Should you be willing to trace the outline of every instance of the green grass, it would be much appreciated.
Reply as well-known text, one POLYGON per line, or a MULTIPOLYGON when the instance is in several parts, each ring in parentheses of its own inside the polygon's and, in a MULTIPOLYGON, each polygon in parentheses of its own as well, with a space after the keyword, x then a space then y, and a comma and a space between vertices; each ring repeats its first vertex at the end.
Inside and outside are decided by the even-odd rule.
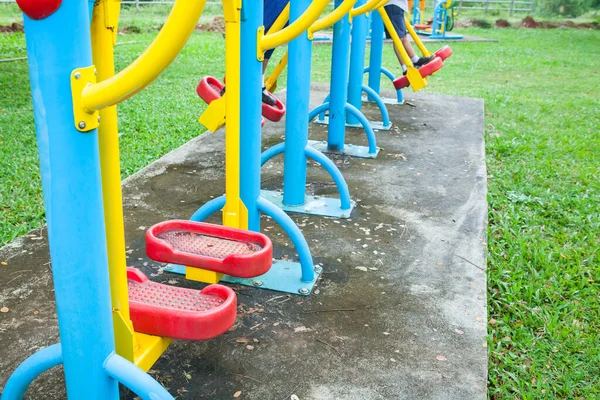
MULTIPOLYGON (((431 79, 427 91, 486 99, 486 144, 489 181, 488 297, 490 325, 489 330, 489 397, 497 399, 600 398, 600 323, 599 283, 600 279, 600 138, 598 134, 600 123, 600 32, 568 29, 544 30, 507 29, 501 30, 468 29, 464 33, 498 39, 500 43, 453 43, 455 54, 447 63, 443 71, 431 79)), ((123 178, 202 132, 195 120, 204 107, 194 90, 200 76, 208 75, 223 76, 223 38, 219 35, 195 33, 175 63, 148 88, 119 107, 123 178)), ((44 222, 26 62, 0 63, 0 234, 0 246, 44 222)), ((117 69, 123 68, 142 52, 156 33, 121 35, 118 41, 131 43, 117 46, 117 69)), ((314 46, 313 80, 327 83, 330 73, 330 46, 314 46)), ((25 56, 24 39, 22 34, 0 34, 0 58, 25 56)), ((123 12, 123 23, 152 28, 161 24, 165 16, 157 13, 141 21, 133 9, 123 12)), ((395 72, 400 71, 388 45, 384 53, 385 64, 395 72)))

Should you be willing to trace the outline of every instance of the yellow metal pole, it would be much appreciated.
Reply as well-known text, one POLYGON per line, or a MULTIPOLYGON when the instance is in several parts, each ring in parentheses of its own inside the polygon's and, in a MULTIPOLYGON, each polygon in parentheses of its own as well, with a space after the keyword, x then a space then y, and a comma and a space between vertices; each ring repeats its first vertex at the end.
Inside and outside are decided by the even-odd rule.
POLYGON ((297 37, 308 29, 312 23, 318 19, 320 15, 329 3, 329 0, 314 0, 311 4, 299 18, 287 27, 271 34, 265 35, 259 38, 259 43, 257 55, 259 60, 263 60, 263 55, 265 51, 279 46, 292 40, 297 37))
POLYGON ((356 17, 356 16, 364 14, 374 10, 374 9, 379 8, 386 4, 388 0, 369 0, 363 5, 357 8, 351 10, 350 15, 352 17, 356 17))
POLYGON ((284 27, 289 20, 290 8, 290 4, 288 1, 288 3, 277 18, 267 33, 267 34, 271 34, 275 32, 279 31, 284 28, 284 27))
MULTIPOLYGON (((311 25, 309 29, 309 39, 312 39, 314 33, 333 25, 350 12, 357 0, 345 0, 329 14, 326 16, 321 18, 311 25)), ((389 0, 385 0, 386 2, 389 0)))
POLYGON ((405 24, 408 32, 417 46, 424 57, 428 57, 432 55, 424 45, 422 41, 410 23, 409 19, 405 15, 405 24))
POLYGON ((282 58, 269 77, 265 81, 265 85, 268 91, 272 93, 276 88, 277 81, 279 77, 283 71, 286 67, 288 62, 288 53, 286 52, 282 58))
POLYGON ((226 70, 227 84, 225 141, 226 153, 226 203, 222 213, 224 226, 247 229, 247 221, 242 221, 241 215, 243 205, 240 198, 240 112, 241 108, 240 93, 240 73, 241 31, 240 20, 242 4, 240 0, 223 0, 226 34, 226 70))
POLYGON ((427 82, 421 76, 418 70, 413 65, 411 60, 403 46, 387 13, 383 7, 378 9, 378 10, 386 28, 388 31, 392 39, 395 46, 399 52, 402 59, 407 68, 407 77, 412 88, 415 91, 421 90, 427 86, 427 82))
POLYGON ((81 104, 84 110, 91 112, 123 101, 140 91, 150 83, 171 63, 181 50, 194 29, 205 5, 206 0, 191 1, 187 0, 176 0, 171 13, 157 37, 141 56, 121 72, 99 83, 87 86, 83 91, 81 104))

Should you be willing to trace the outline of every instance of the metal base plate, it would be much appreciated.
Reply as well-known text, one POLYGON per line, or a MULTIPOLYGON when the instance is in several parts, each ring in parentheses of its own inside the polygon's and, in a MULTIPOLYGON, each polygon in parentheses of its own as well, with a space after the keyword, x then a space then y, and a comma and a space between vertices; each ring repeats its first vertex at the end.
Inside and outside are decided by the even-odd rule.
POLYGON ((350 218, 351 213, 356 203, 351 201, 350 209, 344 210, 341 209, 340 200, 336 198, 332 198, 317 196, 305 196, 305 204, 297 206, 291 206, 283 204, 283 193, 279 191, 275 191, 261 190, 261 196, 274 204, 278 207, 287 212, 292 212, 305 214, 339 218, 350 218))
MULTIPOLYGON (((397 98, 381 97, 381 101, 382 100, 384 104, 397 105, 405 104, 404 103, 404 101, 399 102, 397 98)), ((369 100, 367 96, 363 96, 362 99, 363 103, 376 104, 376 102, 369 100)))
MULTIPOLYGON (((315 265, 315 271, 314 280, 310 282, 301 282, 301 267, 299 263, 295 262, 280 260, 275 260, 270 270, 266 273, 258 277, 252 278, 238 278, 226 275, 220 281, 234 284, 238 284, 242 285, 305 296, 309 296, 322 271, 321 267, 315 265)), ((185 275, 185 266, 174 264, 167 264, 164 269, 165 272, 176 273, 176 274, 185 275)))
POLYGON ((377 147, 375 154, 370 154, 368 146, 361 146, 349 144, 345 144, 343 150, 329 150, 327 141, 321 141, 309 140, 308 143, 309 145, 323 153, 330 154, 335 154, 348 156, 362 158, 376 158, 381 148, 377 147))
MULTIPOLYGON (((390 124, 386 126, 380 121, 369 121, 369 124, 373 130, 391 130, 392 125, 390 124)), ((322 120, 317 117, 313 122, 317 124, 324 125, 328 125, 329 123, 329 119, 327 115, 326 115, 324 119, 322 119, 322 120)), ((346 123, 345 126, 349 128, 363 128, 363 125, 359 123, 354 124, 346 123)))
POLYGON ((430 35, 429 37, 430 39, 441 40, 458 40, 463 39, 463 36, 461 35, 446 35, 442 36, 434 35, 430 35))

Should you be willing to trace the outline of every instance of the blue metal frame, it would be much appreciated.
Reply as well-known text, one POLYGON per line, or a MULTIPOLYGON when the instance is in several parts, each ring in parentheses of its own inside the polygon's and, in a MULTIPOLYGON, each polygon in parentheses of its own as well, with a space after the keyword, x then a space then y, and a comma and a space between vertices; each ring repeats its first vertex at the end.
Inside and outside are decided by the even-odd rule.
MULTIPOLYGON (((383 48, 384 40, 384 27, 382 19, 378 12, 373 12, 371 15, 371 44, 369 66, 364 69, 364 73, 368 73, 368 85, 374 92, 380 96, 381 78, 381 74, 387 77, 392 83, 396 78, 390 71, 382 67, 383 48)), ((401 89, 396 89, 397 99, 380 97, 385 104, 403 104, 403 95, 401 89)), ((368 95, 368 101, 377 101, 376 96, 368 95)))
POLYGON ((61 343, 41 350, 23 362, 9 378, 2 396, 3 400, 20 399, 30 382, 45 370, 61 363, 64 367, 67 396, 73 399, 95 398, 118 399, 118 380, 128 384, 143 398, 172 399, 171 395, 155 381, 132 363, 122 360, 116 365, 113 324, 112 320, 97 130, 84 133, 78 131, 74 125, 70 77, 73 70, 92 65, 90 33, 89 5, 88 1, 65 1, 55 13, 42 20, 33 20, 24 15, 29 69, 46 215, 59 331, 61 343), (144 381, 144 385, 133 385, 135 380, 144 381))
MULTIPOLYGON (((434 15, 431 27, 431 32, 427 31, 417 30, 417 34, 429 36, 430 39, 439 40, 458 40, 463 39, 463 35, 459 35, 447 34, 446 30, 448 14, 448 9, 444 7, 445 1, 443 0, 436 3, 434 10, 434 15)), ((420 11, 413 11, 413 26, 416 22, 414 21, 420 21, 420 11), (414 18, 418 17, 418 19, 414 18)), ((415 1, 415 10, 419 9, 418 8, 415 1)))
MULTIPOLYGON (((312 210, 317 210, 306 206, 307 157, 312 148, 308 147, 308 130, 309 121, 305 118, 309 112, 311 63, 312 57, 312 42, 306 33, 299 36, 290 42, 288 48, 288 64, 286 129, 285 142, 274 146, 264 152, 261 158, 261 165, 278 154, 284 153, 283 198, 279 192, 263 192, 281 208, 289 212, 301 212, 313 214, 312 210)), ((341 173, 335 165, 325 157, 317 156, 321 164, 330 173, 337 185, 341 200, 322 198, 322 202, 327 206, 319 208, 316 214, 334 217, 350 216, 353 206, 351 201, 348 187, 341 173)), ((295 0, 290 3, 290 22, 294 21, 301 16, 311 4, 311 0, 295 0)))
MULTIPOLYGON (((241 129, 240 146, 242 150, 240 156, 240 197, 248 213, 248 229, 256 232, 260 231, 260 214, 263 213, 273 218, 287 233, 295 247, 299 258, 299 263, 293 263, 293 268, 288 266, 283 274, 273 267, 265 276, 269 277, 270 286, 257 286, 263 288, 299 294, 309 294, 318 277, 315 271, 311 253, 307 242, 302 233, 291 218, 282 210, 260 196, 261 150, 261 111, 262 105, 260 96, 262 81, 261 63, 256 57, 257 41, 257 31, 263 18, 262 2, 246 1, 242 5, 241 32, 241 62, 244 67, 240 69, 241 88, 240 93, 242 107, 240 111, 240 125, 241 129), (307 289, 308 293, 299 292, 299 289, 307 289)), ((194 213, 190 220, 202 221, 209 216, 222 209, 225 204, 225 197, 219 197, 208 202, 194 213)), ((305 153, 296 151, 290 154, 289 162, 301 164, 305 153)), ((170 272, 181 273, 182 269, 170 265, 166 270, 170 272)), ((256 287, 252 280, 235 281, 238 283, 256 287)), ((308 93, 303 101, 308 102, 308 93)), ((306 161, 304 157, 304 168, 306 168, 306 161)), ((291 195, 298 195, 295 190, 291 195)), ((305 115, 297 121, 304 120, 305 115)), ((290 67, 294 64, 290 59, 290 67)))
MULTIPOLYGON (((367 134, 369 145, 367 151, 352 152, 345 151, 345 133, 348 109, 347 105, 350 68, 351 25, 349 13, 335 23, 333 29, 332 57, 329 100, 310 112, 308 121, 313 121, 316 116, 320 115, 319 122, 324 123, 326 110, 329 110, 327 146, 323 151, 320 145, 319 150, 328 153, 345 154, 351 156, 361 156, 357 154, 367 154, 371 158, 375 158, 378 152, 373 128, 367 119, 358 117, 357 113, 350 111, 361 124, 367 134)), ((343 0, 335 0, 335 7, 339 6, 343 0)), ((361 116, 362 113, 353 107, 361 116)), ((364 146, 353 146, 352 149, 364 146)), ((309 141, 310 146, 315 142, 309 141)))
MULTIPOLYGON (((388 111, 384 103, 376 92, 368 92, 369 88, 363 84, 363 79, 366 50, 366 45, 369 28, 369 17, 363 14, 353 18, 352 22, 351 43, 348 97, 348 103, 352 105, 359 111, 361 111, 362 103, 362 92, 366 91, 368 95, 372 97, 378 106, 382 116, 382 122, 376 123, 369 121, 373 129, 382 130, 390 130, 392 125, 390 121, 388 111)), ((348 126, 359 126, 359 120, 350 113, 346 116, 348 126)), ((366 3, 366 0, 358 0, 355 6, 360 6, 366 3)))

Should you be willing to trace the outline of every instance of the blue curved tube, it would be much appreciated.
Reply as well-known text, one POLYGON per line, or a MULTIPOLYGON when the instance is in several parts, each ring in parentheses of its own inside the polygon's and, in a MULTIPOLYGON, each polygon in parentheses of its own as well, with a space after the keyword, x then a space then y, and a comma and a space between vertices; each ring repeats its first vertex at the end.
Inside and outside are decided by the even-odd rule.
POLYGON ((201 222, 216 212, 221 210, 225 205, 226 200, 224 195, 211 200, 205 204, 194 213, 190 218, 191 221, 201 222))
POLYGON ((282 142, 264 151, 261 156, 261 167, 271 159, 278 155, 283 153, 285 150, 285 142, 282 142))
POLYGON ((119 355, 112 353, 105 361, 103 367, 107 374, 112 378, 121 383, 139 396, 144 400, 174 400, 173 396, 161 385, 149 375, 141 369, 119 355))
POLYGON ((369 147, 369 154, 376 154, 377 152, 376 140, 374 131, 369 122, 366 118, 360 111, 350 104, 346 103, 345 107, 345 111, 352 114, 360 123, 363 127, 366 133, 368 141, 369 147))
POLYGON ((391 125, 389 117, 389 113, 383 101, 379 95, 372 89, 366 85, 362 85, 362 90, 367 93, 368 97, 374 100, 380 110, 382 117, 383 126, 388 127, 391 125))
POLYGON ((306 155, 321 164, 326 171, 331 175, 337 187, 339 192, 342 210, 347 210, 351 208, 351 201, 348 186, 342 174, 335 164, 327 157, 322 153, 312 147, 308 146, 305 149, 306 155))
POLYGON ((322 119, 320 115, 320 120, 324 119, 324 113, 330 106, 330 104, 331 103, 327 102, 320 105, 314 109, 309 113, 309 122, 313 120, 316 116, 322 113, 323 113, 322 117, 322 119))
POLYGON ((1 399, 4 400, 13 400, 22 399, 26 390, 33 380, 45 371, 62 363, 63 361, 61 344, 58 343, 42 349, 35 353, 20 364, 7 381, 1 399))
POLYGON ((304 282, 310 282, 314 281, 314 266, 309 247, 302 233, 295 223, 285 212, 270 202, 261 197, 257 198, 257 206, 259 210, 273 218, 275 222, 281 226, 290 238, 295 247, 298 254, 302 272, 302 276, 301 280, 304 282))

